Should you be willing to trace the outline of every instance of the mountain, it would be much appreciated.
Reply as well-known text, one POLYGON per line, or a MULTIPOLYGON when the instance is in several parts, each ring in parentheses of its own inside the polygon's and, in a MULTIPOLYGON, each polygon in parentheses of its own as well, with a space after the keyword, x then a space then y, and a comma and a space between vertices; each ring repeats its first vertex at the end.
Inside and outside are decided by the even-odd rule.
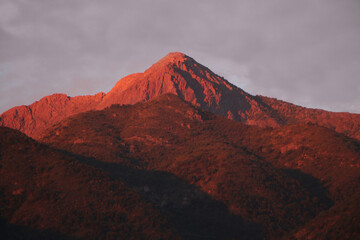
POLYGON ((294 123, 305 123, 309 122, 330 128, 354 138, 360 139, 360 114, 336 113, 313 109, 304 108, 272 98, 251 95, 230 83, 193 59, 181 53, 175 52, 167 55, 144 72, 130 75, 120 80, 108 94, 100 93, 93 96, 83 96, 71 98, 65 95, 51 95, 29 106, 22 106, 13 108, 0 115, 0 125, 10 127, 21 131, 34 138, 38 138, 43 130, 69 116, 90 110, 99 110, 114 104, 132 104, 148 100, 166 93, 172 93, 189 102, 213 113, 222 115, 231 119, 251 125, 276 127, 294 123))
POLYGON ((120 80, 110 92, 89 96, 69 97, 63 94, 54 94, 30 105, 12 108, 0 116, 0 134, 0 230, 4 239, 187 239, 357 239, 360 220, 359 202, 360 184, 360 157, 359 114, 329 112, 322 110, 304 108, 272 98, 251 95, 231 84, 191 58, 181 53, 170 53, 143 73, 134 74, 120 80))
MULTIPOLYGON (((147 199, 171 215, 178 206, 174 203, 172 190, 167 190, 166 179, 155 181, 139 180, 140 176, 130 174, 128 169, 141 169, 145 171, 161 171, 168 172, 197 187, 214 199, 224 204, 231 212, 247 222, 260 225, 264 236, 276 239, 293 231, 300 231, 303 225, 321 214, 335 217, 326 209, 341 208, 345 205, 344 200, 359 190, 360 182, 360 143, 355 140, 326 128, 310 124, 296 124, 273 129, 269 128, 265 129, 236 122, 197 108, 174 95, 166 94, 146 102, 133 105, 113 105, 105 109, 78 114, 63 121, 48 129, 39 140, 43 142, 64 150, 96 159, 109 165, 106 170, 125 179, 127 183, 137 189, 147 199), (125 166, 128 170, 124 173, 120 170, 125 166), (145 182, 149 191, 144 190, 145 182)), ((202 200, 197 194, 187 194, 182 197, 191 207, 202 200)), ((177 212, 178 216, 186 210, 177 212)), ((321 220, 313 220, 317 224, 321 220)))
POLYGON ((198 63, 193 59, 181 53, 170 53, 152 66, 143 73, 134 74, 120 80, 110 92, 105 96, 103 101, 99 105, 100 109, 113 104, 133 104, 139 102, 148 100, 166 93, 171 93, 176 95, 188 102, 214 113, 222 115, 235 120, 262 126, 278 126, 279 124, 276 119, 271 116, 268 108, 257 103, 254 97, 220 77, 204 66, 198 63))

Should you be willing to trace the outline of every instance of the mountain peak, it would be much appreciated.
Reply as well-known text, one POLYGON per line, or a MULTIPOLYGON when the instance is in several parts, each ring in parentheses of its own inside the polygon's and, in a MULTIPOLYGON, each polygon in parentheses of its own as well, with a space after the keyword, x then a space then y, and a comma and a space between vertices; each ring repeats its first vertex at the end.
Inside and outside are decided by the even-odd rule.
POLYGON ((169 53, 154 64, 151 67, 145 71, 145 73, 149 73, 161 69, 173 68, 174 67, 181 68, 181 66, 185 65, 189 66, 193 65, 197 65, 197 62, 192 58, 180 52, 171 52, 169 53))
POLYGON ((171 52, 167 54, 163 59, 186 59, 190 57, 185 54, 180 52, 171 52))
POLYGON ((184 62, 188 60, 193 60, 192 58, 183 53, 179 52, 171 52, 158 61, 158 63, 163 62, 173 63, 180 62, 184 62))
POLYGON ((227 101, 236 101, 233 97, 238 94, 246 95, 246 93, 232 85, 223 78, 215 74, 211 70, 197 62, 192 58, 180 52, 171 52, 154 64, 143 73, 134 74, 119 80, 112 90, 106 96, 103 102, 99 105, 99 109, 114 104, 132 104, 143 101, 146 101, 154 97, 167 93, 175 94, 184 100, 207 110, 214 111, 215 113, 227 116, 229 111, 234 110, 235 119, 240 120, 237 116, 239 109, 230 109, 234 104, 227 101), (225 104, 225 108, 219 105, 221 102, 225 104), (224 95, 226 99, 222 99, 224 95))

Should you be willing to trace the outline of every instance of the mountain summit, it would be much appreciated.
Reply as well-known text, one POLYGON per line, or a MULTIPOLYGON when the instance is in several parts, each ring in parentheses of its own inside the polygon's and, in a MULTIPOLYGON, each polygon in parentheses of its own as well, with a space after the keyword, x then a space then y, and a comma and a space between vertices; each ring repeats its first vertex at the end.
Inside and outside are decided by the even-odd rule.
POLYGON ((309 109, 301 107, 275 99, 259 96, 254 96, 237 87, 183 53, 174 52, 168 54, 144 72, 132 74, 119 80, 108 94, 101 93, 91 96, 69 97, 63 94, 55 94, 44 98, 28 106, 15 107, 7 111, 0 116, 0 126, 7 126, 19 130, 32 137, 37 138, 42 131, 65 118, 78 113, 93 110, 100 110, 115 104, 134 104, 138 102, 142 102, 167 93, 171 93, 196 106, 216 114, 251 125, 276 127, 288 124, 309 122, 335 129, 338 132, 344 133, 351 137, 360 139, 360 114, 334 113, 321 110, 309 109))
POLYGON ((196 106, 203 108, 214 113, 222 115, 232 119, 250 124, 254 124, 264 126, 278 126, 277 120, 269 116, 268 110, 262 105, 257 103, 254 97, 233 85, 223 78, 215 74, 209 69, 182 53, 175 52, 170 53, 153 65, 143 73, 138 73, 130 75, 120 80, 110 92, 105 96, 103 101, 99 105, 99 109, 114 104, 133 104, 138 102, 145 101, 166 93, 172 93, 189 102, 196 106))

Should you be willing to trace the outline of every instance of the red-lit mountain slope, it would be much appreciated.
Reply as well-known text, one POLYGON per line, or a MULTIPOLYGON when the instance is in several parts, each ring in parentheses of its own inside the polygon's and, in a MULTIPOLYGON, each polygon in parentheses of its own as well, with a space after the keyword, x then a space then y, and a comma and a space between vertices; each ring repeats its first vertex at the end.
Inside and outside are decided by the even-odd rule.
POLYGON ((276 118, 272 116, 268 108, 258 104, 254 97, 220 77, 204 66, 198 63, 193 59, 181 53, 170 53, 152 66, 143 73, 139 73, 131 75, 120 80, 99 105, 99 109, 114 104, 133 104, 138 102, 145 101, 157 96, 167 93, 172 93, 189 102, 196 106, 214 113, 222 115, 232 119, 250 124, 262 126, 278 126, 279 124, 276 118))
MULTIPOLYGON (((105 169, 121 176, 130 185, 136 188, 141 194, 164 210, 173 213, 176 199, 167 185, 163 189, 161 181, 138 181, 139 175, 134 175, 129 171, 122 171, 122 167, 152 171, 163 171, 171 173, 189 183, 198 187, 213 198, 223 203, 230 211, 246 221, 261 225, 266 236, 276 238, 296 230, 334 204, 339 204, 358 188, 360 174, 359 167, 360 155, 359 142, 326 128, 307 124, 297 124, 273 129, 269 128, 265 129, 236 122, 198 109, 172 95, 165 95, 145 103, 121 106, 113 106, 100 111, 92 111, 76 115, 57 124, 45 132, 41 140, 55 147, 86 156, 95 158, 100 162, 104 162, 105 169)), ((180 198, 191 206, 202 201, 197 194, 186 194, 180 198)))
POLYGON ((330 128, 360 140, 360 114, 340 113, 335 113, 319 110, 302 108, 274 99, 251 95, 230 83, 193 59, 181 53, 174 52, 167 55, 144 72, 130 75, 120 80, 108 94, 99 94, 92 97, 80 97, 70 98, 64 95, 53 95, 45 98, 29 106, 16 107, 6 112, 0 116, 0 125, 7 126, 21 131, 32 137, 37 138, 44 128, 53 124, 68 116, 93 109, 102 109, 113 104, 132 104, 148 100, 154 97, 167 93, 172 93, 196 106, 209 111, 244 123, 263 127, 268 126, 275 127, 292 123, 299 123, 310 122, 330 128))
POLYGON ((95 108, 102 100, 105 94, 103 93, 99 93, 92 96, 86 96, 70 97, 64 94, 55 94, 47 96, 36 102, 28 106, 23 106, 15 107, 3 113, 0 117, 0 126, 6 126, 20 131, 31 137, 36 138, 40 132, 65 118, 74 114, 87 111, 95 108))
POLYGON ((341 199, 354 193, 359 185, 360 167, 360 145, 359 141, 333 131, 327 128, 311 124, 293 124, 273 129, 244 128, 239 125, 223 125, 222 130, 227 140, 232 142, 240 147, 244 147, 261 158, 279 168, 297 170, 315 177, 328 189, 333 199, 341 199))
POLYGON ((344 112, 340 112, 338 113, 326 111, 319 109, 314 109, 306 108, 289 103, 279 100, 262 96, 257 96, 257 100, 265 104, 271 108, 279 118, 283 120, 286 124, 299 123, 312 123, 332 129, 337 132, 342 133, 353 138, 360 140, 360 114, 355 114, 344 112))
POLYGON ((8 128, 0 127, 0 221, 1 239, 113 239, 179 239, 179 237, 163 215, 150 204, 142 199, 138 193, 119 180, 112 180, 106 173, 78 162, 85 159, 59 151, 39 143, 19 132, 8 128))

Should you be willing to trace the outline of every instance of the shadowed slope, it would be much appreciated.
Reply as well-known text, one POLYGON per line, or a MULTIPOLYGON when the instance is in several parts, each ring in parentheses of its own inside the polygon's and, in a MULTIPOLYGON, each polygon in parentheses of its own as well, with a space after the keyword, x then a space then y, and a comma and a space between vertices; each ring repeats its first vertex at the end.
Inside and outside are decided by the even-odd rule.
POLYGON ((324 239, 328 240, 347 239, 351 240, 354 239, 360 239, 360 231, 359 233, 360 225, 360 188, 359 186, 354 194, 349 196, 346 200, 339 202, 327 211, 320 214, 314 219, 305 225, 305 227, 296 232, 292 234, 294 238, 299 240, 314 239, 324 239))
POLYGON ((6 128, 0 127, 0 154, 1 158, 0 183, 1 194, 0 199, 0 213, 4 220, 0 222, 0 228, 7 232, 7 236, 11 239, 71 239, 70 237, 78 239, 178 239, 178 234, 183 239, 262 239, 261 227, 256 224, 246 223, 240 217, 230 213, 224 204, 214 199, 196 187, 170 173, 158 171, 150 171, 127 167, 117 164, 109 164, 52 149, 35 141, 16 131, 6 128), (116 181, 111 179, 99 169, 108 172, 116 181), (136 188, 143 198, 141 199, 132 188, 136 188), (161 212, 153 208, 159 208, 161 212))
POLYGON ((123 166, 123 164, 105 162, 87 159, 84 163, 97 167, 111 174, 113 178, 126 182, 130 186, 138 191, 143 198, 153 203, 166 216, 182 238, 187 240, 234 239, 255 240, 264 238, 261 225, 243 221, 241 217, 230 212, 224 203, 216 200, 196 186, 166 171, 148 170, 123 166))
POLYGON ((111 180, 109 176, 102 171, 77 162, 85 159, 58 151, 39 143, 12 129, 0 127, 0 204, 1 228, 6 230, 9 237, 14 238, 18 236, 23 239, 29 239, 33 237, 37 239, 67 239, 67 236, 78 239, 178 239, 165 217, 150 204, 142 200, 140 196, 133 190, 120 181, 111 180))

